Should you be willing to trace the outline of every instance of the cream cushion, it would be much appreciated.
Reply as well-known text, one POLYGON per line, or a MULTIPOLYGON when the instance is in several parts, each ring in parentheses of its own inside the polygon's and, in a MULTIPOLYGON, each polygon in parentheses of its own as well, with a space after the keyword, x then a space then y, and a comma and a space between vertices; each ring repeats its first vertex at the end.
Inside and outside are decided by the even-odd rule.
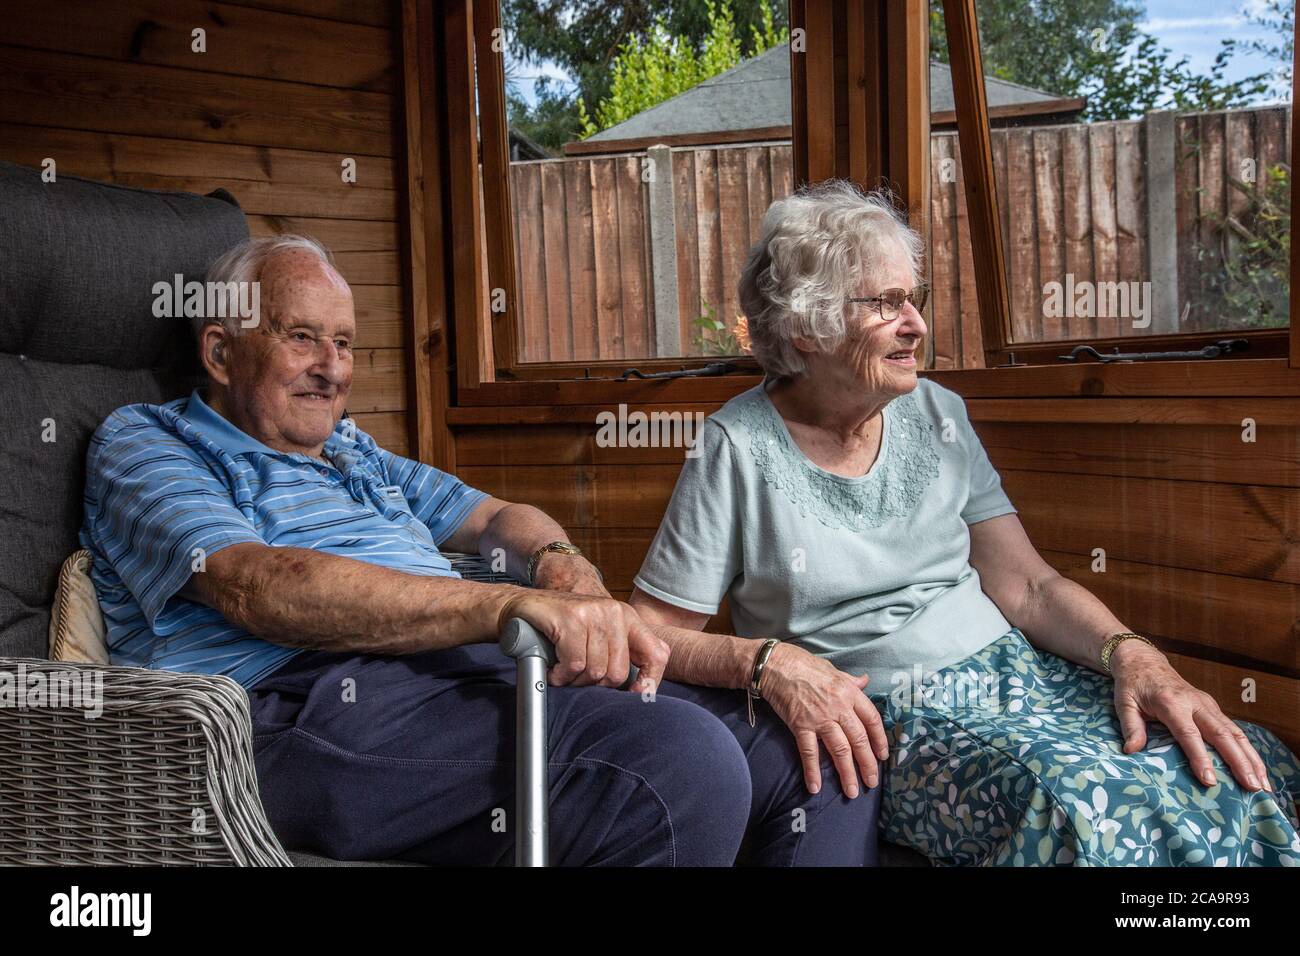
POLYGON ((107 666, 110 662, 106 639, 106 627, 90 574, 92 559, 91 552, 83 549, 73 553, 62 565, 51 613, 49 629, 49 655, 51 660, 89 663, 107 666))

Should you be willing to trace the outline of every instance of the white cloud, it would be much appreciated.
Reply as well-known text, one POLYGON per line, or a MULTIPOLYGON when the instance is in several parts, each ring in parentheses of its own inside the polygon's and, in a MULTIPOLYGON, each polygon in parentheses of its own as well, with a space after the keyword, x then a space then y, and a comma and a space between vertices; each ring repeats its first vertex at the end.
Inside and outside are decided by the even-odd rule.
POLYGON ((1230 27, 1241 26, 1245 21, 1244 17, 1237 15, 1211 17, 1153 18, 1140 25, 1142 29, 1150 33, 1158 33, 1185 30, 1199 30, 1216 27, 1230 27))

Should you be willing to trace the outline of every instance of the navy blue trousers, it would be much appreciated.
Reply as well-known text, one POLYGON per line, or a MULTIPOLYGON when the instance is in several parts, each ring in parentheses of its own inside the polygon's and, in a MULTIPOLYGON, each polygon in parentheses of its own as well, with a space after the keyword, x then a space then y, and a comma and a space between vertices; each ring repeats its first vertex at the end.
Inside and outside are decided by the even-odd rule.
MULTIPOLYGON (((403 859, 431 864, 503 865, 512 862, 514 843, 514 664, 493 645, 473 645, 401 657, 308 652, 292 659, 249 691, 260 792, 270 823, 285 846, 343 860, 403 859)), ((742 693, 664 683, 654 701, 606 687, 548 689, 550 844, 553 865, 731 866, 745 840, 745 860, 758 865, 875 865, 880 786, 851 801, 843 795, 831 765, 824 761, 821 793, 806 792, 792 734, 764 704, 757 728, 748 727, 742 693)))

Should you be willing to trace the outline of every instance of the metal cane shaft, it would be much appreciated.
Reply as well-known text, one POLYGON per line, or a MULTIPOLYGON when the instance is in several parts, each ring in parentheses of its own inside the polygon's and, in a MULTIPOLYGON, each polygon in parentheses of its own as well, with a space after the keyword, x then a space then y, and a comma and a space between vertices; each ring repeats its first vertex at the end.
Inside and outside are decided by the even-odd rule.
POLYGON ((548 754, 546 716, 546 662, 542 657, 528 656, 517 660, 516 770, 516 865, 520 867, 544 867, 548 865, 548 754))

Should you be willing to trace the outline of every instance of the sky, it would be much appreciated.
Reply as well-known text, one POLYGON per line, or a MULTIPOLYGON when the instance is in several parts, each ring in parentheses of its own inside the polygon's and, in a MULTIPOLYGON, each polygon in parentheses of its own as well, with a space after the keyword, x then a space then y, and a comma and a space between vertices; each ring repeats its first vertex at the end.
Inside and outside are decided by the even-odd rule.
MULTIPOLYGON (((1264 5, 1261 0, 1149 0, 1146 4, 1147 18, 1142 27, 1179 56, 1187 55, 1191 68, 1198 72, 1208 72, 1222 40, 1228 38, 1246 40, 1268 36, 1249 23, 1242 10, 1264 5)), ((519 81, 518 91, 530 104, 533 99, 533 79, 544 74, 553 76, 562 81, 566 89, 570 84, 563 70, 548 62, 543 64, 518 64, 513 68, 519 81)), ((1226 76, 1235 79, 1271 68, 1259 58, 1238 53, 1226 76)))
MULTIPOLYGON (((1189 65, 1197 72, 1208 72, 1223 39, 1249 40, 1253 38, 1269 39, 1268 33, 1250 24, 1242 14, 1243 9, 1264 6, 1257 0, 1147 0, 1147 18, 1143 28, 1176 53, 1189 57, 1189 65)), ((1261 57, 1240 53, 1233 59, 1239 61, 1225 74, 1230 80, 1272 68, 1261 57)))

